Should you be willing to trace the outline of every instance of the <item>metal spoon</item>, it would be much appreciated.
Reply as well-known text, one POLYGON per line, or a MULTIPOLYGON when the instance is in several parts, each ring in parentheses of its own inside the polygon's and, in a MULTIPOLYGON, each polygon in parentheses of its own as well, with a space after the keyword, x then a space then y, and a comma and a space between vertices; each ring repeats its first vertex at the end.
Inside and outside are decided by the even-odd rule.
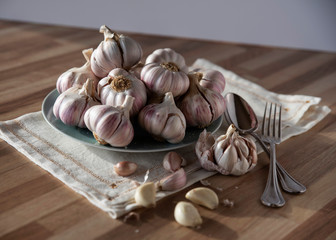
MULTIPOLYGON (((243 98, 236 94, 232 93, 228 93, 225 95, 225 99, 227 106, 224 115, 228 123, 234 124, 236 128, 240 133, 252 135, 261 145, 264 151, 270 156, 270 150, 266 145, 255 132, 258 126, 258 121, 256 115, 251 107, 243 98)), ((278 178, 280 183, 283 190, 289 193, 303 193, 306 191, 306 187, 293 178, 277 161, 276 164, 276 169, 278 178)))

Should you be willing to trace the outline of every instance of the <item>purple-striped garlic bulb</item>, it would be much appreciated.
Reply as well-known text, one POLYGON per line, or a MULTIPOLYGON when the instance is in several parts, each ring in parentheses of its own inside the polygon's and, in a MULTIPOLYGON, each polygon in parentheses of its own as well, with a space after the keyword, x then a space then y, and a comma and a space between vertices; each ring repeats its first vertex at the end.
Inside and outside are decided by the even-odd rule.
POLYGON ((85 83, 87 79, 92 79, 93 81, 93 85, 96 87, 98 83, 99 79, 95 76, 91 69, 90 57, 91 57, 93 51, 92 47, 91 49, 86 49, 82 51, 83 54, 87 62, 82 66, 80 67, 75 67, 68 70, 59 76, 58 81, 57 79, 56 87, 59 93, 62 93, 71 87, 76 86, 80 87, 85 83))
POLYGON ((238 176, 247 173, 255 167, 258 159, 256 146, 253 140, 248 136, 240 136, 234 125, 230 125, 227 130, 226 134, 222 135, 215 139, 213 135, 205 130, 201 133, 195 147, 196 154, 203 168, 210 171, 217 171, 224 175, 234 175, 238 176))
POLYGON ((124 147, 131 143, 133 139, 134 135, 134 130, 131 122, 129 119, 129 112, 132 107, 134 98, 130 96, 126 96, 126 99, 123 105, 119 107, 114 107, 107 105, 94 106, 87 111, 84 116, 84 120, 87 127, 93 134, 95 138, 99 143, 104 145, 109 144, 115 147, 124 147))
POLYGON ((116 68, 111 71, 108 76, 100 80, 98 86, 98 95, 103 105, 110 105, 114 107, 121 106, 125 101, 127 95, 134 97, 134 102, 129 114, 132 116, 136 115, 145 105, 147 100, 147 95, 146 88, 143 82, 125 70, 121 68, 116 68))
POLYGON ((225 101, 223 96, 219 93, 203 87, 200 85, 199 81, 202 77, 202 75, 196 72, 190 72, 188 75, 190 82, 190 86, 187 92, 178 100, 177 105, 183 113, 189 126, 203 128, 208 126, 217 119, 224 113, 225 109, 225 101))
POLYGON ((196 69, 192 71, 195 72, 197 72, 201 76, 199 80, 200 85, 205 88, 221 93, 223 92, 225 88, 226 82, 225 78, 222 73, 216 70, 210 69, 206 69, 204 70, 200 69, 196 69))
POLYGON ((186 121, 184 116, 182 112, 176 107, 172 93, 166 93, 162 103, 156 104, 157 103, 150 104, 144 107, 140 112, 138 118, 140 126, 144 128, 148 132, 155 138, 158 140, 165 140, 171 143, 177 143, 182 141, 185 135, 186 127, 186 121))
POLYGON ((82 87, 76 86, 70 88, 58 96, 53 107, 53 112, 56 118, 61 120, 64 123, 68 125, 77 126, 81 128, 86 128, 84 121, 84 115, 87 110, 93 106, 101 104, 95 98, 95 90, 94 83, 92 79, 87 79, 87 80, 82 87))
POLYGON ((165 48, 163 49, 158 49, 148 56, 146 60, 145 65, 142 69, 141 74, 141 79, 146 85, 149 90, 156 95, 162 96, 168 92, 172 92, 174 97, 179 96, 185 93, 189 86, 189 82, 187 74, 188 68, 182 55, 169 48, 165 48))
POLYGON ((111 70, 115 68, 123 68, 128 70, 135 65, 141 60, 143 52, 140 44, 131 38, 122 34, 118 34, 114 32, 106 26, 104 25, 100 27, 100 32, 104 34, 104 39, 94 51, 91 57, 91 64, 92 70, 96 76, 101 77, 106 77, 111 70))

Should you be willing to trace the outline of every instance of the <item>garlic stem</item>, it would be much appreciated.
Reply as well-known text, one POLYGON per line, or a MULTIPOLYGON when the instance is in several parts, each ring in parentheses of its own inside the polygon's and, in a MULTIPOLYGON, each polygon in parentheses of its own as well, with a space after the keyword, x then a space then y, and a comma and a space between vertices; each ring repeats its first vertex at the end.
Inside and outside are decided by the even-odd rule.
POLYGON ((88 63, 90 63, 90 59, 93 52, 93 48, 88 48, 90 49, 84 49, 82 52, 83 55, 87 62, 88 63))
POLYGON ((95 92, 95 90, 93 84, 93 80, 88 78, 86 82, 84 83, 82 87, 79 91, 79 95, 83 95, 86 96, 93 98, 94 98, 95 92))
POLYGON ((132 108, 134 100, 134 97, 130 96, 131 95, 126 95, 126 97, 124 103, 120 106, 122 107, 120 107, 126 117, 129 119, 129 113, 132 108))
POLYGON ((118 34, 114 32, 108 27, 106 25, 102 25, 100 28, 100 33, 103 33, 104 35, 104 41, 106 41, 110 39, 114 39, 115 41, 119 42, 119 38, 120 38, 118 34))

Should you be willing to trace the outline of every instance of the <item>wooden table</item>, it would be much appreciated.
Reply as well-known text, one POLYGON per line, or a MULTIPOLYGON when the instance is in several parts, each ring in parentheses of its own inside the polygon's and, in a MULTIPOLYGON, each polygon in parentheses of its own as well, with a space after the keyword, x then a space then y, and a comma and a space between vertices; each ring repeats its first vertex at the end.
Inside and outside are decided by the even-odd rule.
MULTIPOLYGON (((58 180, 34 164, 4 141, 0 140, 0 225, 7 226, 9 230, 0 234, 3 239, 43 239, 49 237, 64 239, 205 239, 336 239, 336 67, 336 54, 332 53, 197 40, 136 34, 131 34, 143 47, 145 56, 158 48, 170 47, 183 55, 189 65, 199 57, 205 58, 273 91, 286 94, 301 94, 322 97, 322 104, 328 106, 333 110, 323 121, 306 133, 288 140, 278 146, 278 160, 293 176, 307 186, 308 191, 302 195, 283 194, 288 203, 280 209, 273 209, 262 206, 259 199, 265 186, 268 170, 268 161, 265 154, 259 155, 259 163, 252 172, 241 177, 232 177, 216 175, 208 179, 214 187, 222 187, 224 191, 217 191, 220 199, 229 198, 235 202, 233 209, 222 206, 214 211, 198 208, 205 222, 200 229, 192 229, 180 226, 174 221, 173 210, 176 202, 182 199, 189 188, 160 201, 155 209, 138 210, 141 215, 141 222, 124 223, 123 219, 113 220, 107 214, 90 204, 87 200, 64 185, 58 180)), ((4 21, 0 21, 0 120, 12 119, 26 113, 40 110, 43 99, 54 88, 57 77, 66 70, 74 66, 82 66, 81 49, 97 46, 103 36, 96 30, 91 30, 4 21)), ((201 185, 197 183, 193 187, 201 185)))

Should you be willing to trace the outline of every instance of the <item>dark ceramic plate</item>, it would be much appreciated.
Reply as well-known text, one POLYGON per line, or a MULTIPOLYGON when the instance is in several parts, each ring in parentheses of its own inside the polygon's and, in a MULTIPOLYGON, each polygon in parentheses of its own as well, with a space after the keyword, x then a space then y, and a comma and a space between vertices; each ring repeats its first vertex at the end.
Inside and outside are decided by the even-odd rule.
MULTIPOLYGON (((141 127, 134 123, 134 129, 135 135, 133 141, 126 147, 113 147, 109 145, 100 145, 95 139, 92 134, 88 129, 84 129, 72 126, 66 125, 60 120, 55 117, 53 113, 53 106, 56 99, 59 95, 58 91, 55 89, 47 95, 43 102, 42 107, 42 113, 45 119, 53 128, 70 137, 82 143, 90 146, 108 150, 123 152, 154 152, 167 151, 176 149, 184 147, 190 145, 194 143, 198 140, 199 134, 205 129, 193 128, 187 128, 185 138, 181 142, 176 144, 172 144, 167 142, 160 142, 155 140, 145 131, 141 127)), ((215 121, 209 126, 206 128, 208 132, 215 132, 221 125, 223 118, 222 116, 215 121)))

